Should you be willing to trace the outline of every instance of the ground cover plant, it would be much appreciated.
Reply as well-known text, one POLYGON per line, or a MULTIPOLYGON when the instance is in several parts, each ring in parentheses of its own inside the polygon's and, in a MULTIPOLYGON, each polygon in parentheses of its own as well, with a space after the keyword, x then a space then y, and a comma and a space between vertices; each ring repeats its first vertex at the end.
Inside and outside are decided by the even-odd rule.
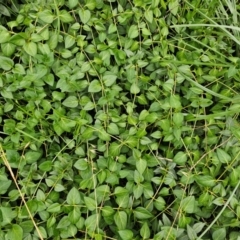
POLYGON ((0 83, 1 89, 0 104, 0 150, 1 154, 0 171, 0 240, 22 239, 26 240, 49 239, 100 239, 125 240, 140 239, 167 240, 222 239, 239 240, 240 212, 240 165, 240 131, 238 122, 240 77, 239 45, 239 7, 235 0, 167 0, 40 0, 6 1, 0 0, 0 83))

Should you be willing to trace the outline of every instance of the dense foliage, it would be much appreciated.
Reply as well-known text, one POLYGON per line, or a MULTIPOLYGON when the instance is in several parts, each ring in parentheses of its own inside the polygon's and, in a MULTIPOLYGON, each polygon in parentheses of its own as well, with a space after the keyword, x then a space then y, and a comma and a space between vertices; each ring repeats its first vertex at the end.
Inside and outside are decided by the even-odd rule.
POLYGON ((1 129, 0 204, 0 240, 22 239, 26 240, 49 239, 115 239, 120 240, 145 239, 192 240, 197 239, 236 240, 240 238, 240 192, 239 188, 240 180, 240 132, 238 123, 240 75, 239 46, 239 10, 234 0, 132 0, 42 0, 8 1, 0 0, 0 75, 1 97, 0 119, 1 129))

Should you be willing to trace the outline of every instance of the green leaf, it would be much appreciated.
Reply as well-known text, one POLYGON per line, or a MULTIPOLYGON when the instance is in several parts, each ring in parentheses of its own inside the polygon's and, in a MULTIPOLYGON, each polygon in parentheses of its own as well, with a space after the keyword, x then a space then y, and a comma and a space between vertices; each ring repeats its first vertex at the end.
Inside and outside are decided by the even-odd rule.
POLYGON ((3 43, 8 42, 11 37, 10 33, 8 33, 10 32, 6 30, 8 29, 1 29, 0 32, 1 40, 0 38, 0 43, 3 43))
POLYGON ((72 224, 75 224, 79 221, 81 214, 79 207, 74 207, 72 211, 68 214, 69 219, 72 224))
POLYGON ((200 233, 201 232, 203 228, 206 224, 201 222, 199 222, 195 224, 194 223, 193 228, 196 233, 200 233))
POLYGON ((178 11, 179 4, 179 0, 171 0, 169 3, 168 7, 169 7, 170 12, 174 15, 176 15, 178 11))
POLYGON ((138 37, 139 33, 139 31, 137 25, 131 25, 128 31, 128 37, 133 39, 134 38, 138 37))
POLYGON ((93 80, 92 82, 91 80, 89 87, 88 88, 88 92, 93 93, 100 92, 102 89, 101 85, 99 81, 100 80, 93 80))
POLYGON ((200 176, 201 175, 197 176, 194 177, 197 183, 200 185, 208 187, 212 187, 216 185, 216 180, 212 177, 208 175, 200 176))
POLYGON ((64 100, 62 104, 67 107, 72 108, 76 108, 78 105, 78 100, 76 96, 70 96, 68 97, 64 100))
POLYGON ((79 191, 74 187, 69 191, 69 193, 67 195, 67 199, 66 199, 68 204, 73 205, 79 205, 81 203, 81 199, 79 191))
POLYGON ((148 22, 152 23, 153 19, 153 11, 151 10, 146 10, 144 14, 144 15, 148 22))
POLYGON ((92 211, 96 209, 97 205, 96 207, 96 201, 93 199, 89 197, 84 196, 84 201, 88 210, 92 211))
POLYGON ((36 151, 28 151, 25 155, 25 159, 27 163, 32 163, 36 162, 41 158, 42 154, 42 152, 38 151, 40 152, 36 151))
POLYGON ((114 74, 110 72, 105 72, 104 76, 103 77, 103 81, 105 85, 106 86, 108 87, 113 85, 115 82, 117 78, 118 77, 114 74))
POLYGON ((122 230, 118 231, 119 235, 120 235, 121 239, 126 240, 132 240, 133 238, 133 232, 130 230, 129 230, 125 229, 127 230, 122 230))
POLYGON ((69 23, 74 21, 74 18, 65 10, 61 10, 59 16, 60 20, 64 23, 69 23))
POLYGON ((138 184, 134 186, 133 190, 134 198, 137 199, 138 199, 142 196, 144 188, 143 187, 141 184, 138 184))
POLYGON ((29 55, 34 57, 37 53, 37 44, 33 42, 26 42, 23 46, 23 48, 28 55, 29 53, 29 55))
POLYGON ((183 113, 174 113, 173 116, 173 123, 174 123, 176 127, 182 127, 183 125, 184 118, 183 113))
POLYGON ((66 228, 71 224, 68 217, 67 216, 63 216, 58 223, 56 228, 59 229, 64 228, 62 229, 66 228))
POLYGON ((185 198, 181 201, 181 207, 183 212, 190 213, 194 213, 195 207, 195 197, 193 196, 189 196, 185 198))
POLYGON ((45 161, 39 165, 39 169, 45 172, 50 171, 52 169, 52 165, 53 165, 52 161, 45 161))
POLYGON ((112 135, 119 135, 119 129, 117 125, 118 124, 112 123, 110 123, 107 128, 107 132, 112 135))
POLYGON ((140 89, 136 83, 134 83, 131 85, 130 92, 133 94, 138 94, 140 91, 140 89))
POLYGON ((187 233, 190 240, 193 240, 197 239, 197 235, 193 228, 188 225, 187 226, 187 233))
POLYGON ((148 219, 153 217, 152 213, 146 209, 142 207, 138 207, 133 211, 136 218, 139 219, 143 220, 148 219))
POLYGON ((39 20, 40 18, 43 22, 48 23, 49 23, 49 24, 53 22, 54 18, 54 16, 51 10, 47 9, 43 10, 43 11, 38 13, 39 20))
POLYGON ((181 151, 179 152, 174 156, 173 161, 179 165, 184 166, 187 160, 187 153, 185 152, 181 152, 181 151))
POLYGON ((23 239, 23 230, 19 225, 15 224, 14 223, 11 227, 11 228, 7 233, 7 238, 10 239, 23 239))
POLYGON ((217 154, 219 161, 223 163, 227 163, 231 161, 231 157, 227 152, 220 148, 217 148, 217 154))
POLYGON ((6 57, 10 57, 15 51, 16 49, 16 45, 15 45, 11 43, 3 43, 2 45, 1 43, 1 48, 3 53, 6 57))
POLYGON ((74 165, 74 167, 78 169, 79 170, 86 170, 89 166, 89 164, 86 159, 79 159, 74 165))
POLYGON ((13 60, 7 57, 1 56, 0 57, 0 68, 1 68, 6 71, 10 70, 13 66, 14 64, 13 60))
POLYGON ((85 220, 85 226, 88 232, 89 231, 91 233, 95 232, 95 229, 97 229, 99 225, 100 219, 100 218, 99 214, 94 214, 90 216, 85 220))
POLYGON ((51 213, 56 213, 60 212, 61 208, 61 205, 58 203, 55 203, 51 204, 49 207, 48 205, 47 211, 51 213))
POLYGON ((77 6, 78 2, 78 0, 68 0, 68 5, 70 9, 72 9, 77 6))
POLYGON ((150 233, 151 235, 150 230, 150 229, 147 222, 144 222, 140 230, 140 234, 143 239, 149 239, 150 237, 150 233))
POLYGON ((91 12, 88 10, 80 9, 78 13, 79 13, 80 18, 83 24, 85 24, 90 20, 91 16, 91 12))
POLYGON ((176 95, 171 95, 170 98, 170 107, 176 109, 180 109, 181 108, 181 104, 180 97, 176 95))
POLYGON ((108 30, 108 34, 109 34, 113 33, 117 31, 117 28, 115 24, 111 23, 109 26, 108 30))
POLYGON ((222 240, 226 239, 226 229, 224 228, 220 228, 216 230, 212 233, 212 239, 215 240, 222 240))
POLYGON ((114 221, 119 231, 120 230, 125 230, 127 225, 127 216, 126 212, 122 211, 117 211, 114 216, 114 221))
MULTIPOLYGON (((5 207, 1 206, 0 209, 2 218, 1 222, 2 226, 7 225, 5 224, 10 224, 15 217, 17 216, 17 212, 15 212, 9 207, 5 207)), ((2 185, 3 182, 0 181, 2 185)), ((11 182, 10 179, 9 181, 11 182)), ((6 187, 5 188, 6 190, 6 187)), ((3 193, 4 195, 4 192, 3 193)))
POLYGON ((75 42, 75 38, 73 36, 69 35, 68 34, 65 38, 65 48, 69 48, 73 46, 75 42))
POLYGON ((141 158, 138 160, 137 158, 136 163, 136 167, 139 173, 142 174, 143 174, 147 166, 147 161, 141 158))
POLYGON ((152 143, 152 140, 147 137, 143 136, 145 137, 142 137, 140 143, 143 145, 147 145, 152 143))
POLYGON ((154 205, 156 209, 160 211, 164 210, 164 209, 166 205, 166 203, 163 197, 159 196, 158 198, 154 200, 154 205))

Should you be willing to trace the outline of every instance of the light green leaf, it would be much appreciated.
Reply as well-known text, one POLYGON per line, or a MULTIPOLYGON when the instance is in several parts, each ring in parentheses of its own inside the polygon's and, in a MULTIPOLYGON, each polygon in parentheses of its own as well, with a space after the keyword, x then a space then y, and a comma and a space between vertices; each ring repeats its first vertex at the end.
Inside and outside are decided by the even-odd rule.
POLYGON ((132 38, 136 38, 139 34, 138 28, 137 25, 131 25, 128 31, 128 37, 134 39, 132 38))
POLYGON ((70 14, 70 13, 65 10, 61 10, 59 16, 61 21, 65 23, 69 23, 74 21, 74 19, 70 14))
MULTIPOLYGON (((1 222, 2 226, 7 225, 5 224, 10 224, 15 217, 17 216, 17 212, 15 212, 9 207, 5 207, 1 206, 0 209, 2 218, 1 222)), ((4 184, 4 183, 5 182, 1 181, 0 180, 1 184, 4 184)), ((1 194, 3 194, 6 192, 1 192, 1 194)), ((9 182, 11 183, 10 179, 9 182)), ((3 186, 5 185, 1 185, 3 186)), ((5 188, 6 190, 6 187, 5 188)))
POLYGON ((111 23, 109 26, 108 30, 108 34, 109 34, 113 33, 117 31, 117 28, 115 24, 111 23))
POLYGON ((75 168, 79 170, 86 170, 88 168, 89 164, 86 159, 79 159, 74 165, 75 168))
POLYGON ((23 46, 23 48, 28 55, 29 53, 29 55, 34 57, 37 53, 37 44, 33 42, 26 42, 23 46))
POLYGON ((216 180, 212 177, 208 175, 198 175, 200 176, 196 176, 194 177, 197 183, 200 185, 208 187, 212 187, 216 185, 216 180))
POLYGON ((193 228, 188 225, 187 226, 187 233, 190 240, 193 240, 197 239, 197 235, 193 228))
POLYGON ((69 227, 68 226, 72 223, 68 220, 70 219, 66 216, 63 216, 58 223, 56 228, 59 229, 63 228, 62 229, 69 227))
POLYGON ((64 100, 62 104, 67 107, 72 108, 76 108, 78 105, 78 100, 76 96, 70 96, 68 97, 64 100))
POLYGON ((72 9, 77 6, 77 4, 80 2, 77 0, 68 0, 68 5, 70 9, 72 9))
POLYGON ((1 35, 0 42, 1 43, 3 43, 8 42, 11 37, 11 36, 9 32, 8 30, 7 32, 7 29, 2 30, 1 28, 0 33, 0 37, 1 35))
POLYGON ((154 200, 154 205, 157 210, 162 211, 165 207, 166 203, 163 197, 159 196, 158 198, 154 200))
POLYGON ((118 231, 119 234, 122 240, 132 240, 133 238, 133 232, 130 230, 129 230, 125 229, 127 230, 122 230, 118 231))
POLYGON ((217 148, 217 154, 219 161, 223 163, 227 163, 231 161, 231 157, 227 152, 220 148, 217 148))
POLYGON ((25 159, 27 163, 32 163, 36 162, 41 158, 42 154, 42 152, 40 151, 28 151, 25 155, 25 159))
POLYGON ((140 143, 143 145, 147 145, 152 143, 152 140, 147 137, 145 137, 145 136, 141 138, 140 143))
POLYGON ((114 216, 114 221, 116 225, 119 230, 125 230, 127 225, 127 216, 126 212, 122 211, 117 211, 114 216))
POLYGON ((179 4, 179 0, 171 0, 169 3, 168 7, 169 7, 170 12, 174 15, 176 15, 178 11, 179 4))
POLYGON ((16 47, 17 46, 11 43, 4 43, 2 44, 1 45, 1 49, 4 55, 7 57, 11 56, 15 51, 16 47))
POLYGON ((144 14, 144 15, 148 22, 149 21, 151 24, 153 20, 153 11, 151 10, 146 10, 144 14))
POLYGON ((196 233, 200 233, 205 225, 206 225, 206 223, 200 222, 199 222, 195 224, 194 223, 193 228, 196 233))
POLYGON ((51 10, 47 9, 43 10, 43 11, 38 13, 39 20, 40 18, 43 22, 48 23, 52 23, 54 19, 54 16, 51 10))
POLYGON ((175 109, 180 109, 181 107, 181 101, 179 96, 175 95, 171 95, 170 98, 170 107, 171 107, 175 109))
POLYGON ((185 152, 179 151, 181 152, 179 152, 174 156, 173 161, 179 165, 184 166, 187 160, 187 153, 185 152))
POLYGON ((72 211, 68 214, 69 219, 72 224, 75 224, 79 221, 81 214, 79 207, 74 207, 72 211))
POLYGON ((150 229, 147 222, 144 222, 140 230, 140 234, 143 239, 149 239, 150 237, 150 233, 151 235, 150 230, 150 229))
POLYGON ((79 191, 74 187, 69 191, 69 193, 67 195, 67 199, 66 199, 68 204, 73 205, 77 205, 81 203, 81 199, 79 191))
POLYGON ((184 118, 183 113, 174 113, 173 116, 173 123, 174 123, 176 127, 182 127, 183 126, 183 122, 184 118))
POLYGON ((0 57, 0 68, 1 68, 6 71, 10 70, 13 66, 14 64, 13 60, 7 57, 1 56, 0 57))
POLYGON ((143 173, 145 170, 147 166, 147 161, 145 159, 139 158, 141 159, 136 159, 136 167, 139 173, 142 174, 143 174, 143 173))
POLYGON ((88 10, 80 9, 78 13, 79 13, 80 18, 83 24, 85 24, 90 20, 91 16, 91 12, 88 10))
POLYGON ((148 219, 153 217, 152 213, 145 208, 141 207, 137 207, 134 211, 134 214, 137 219, 143 220, 148 219))
POLYGON ((138 199, 142 196, 144 188, 143 188, 142 184, 138 184, 134 186, 133 190, 134 198, 137 199, 138 199))
POLYGON ((107 132, 110 134, 114 135, 118 135, 119 133, 119 129, 117 125, 118 124, 112 123, 110 123, 107 128, 107 132))
POLYGON ((65 38, 65 48, 69 48, 72 47, 75 42, 75 38, 73 36, 69 35, 68 34, 65 38))
POLYGON ((131 85, 130 92, 133 94, 138 94, 140 91, 140 89, 136 83, 134 83, 131 85))
POLYGON ((88 88, 88 92, 93 93, 100 92, 102 89, 101 85, 99 81, 100 80, 93 80, 92 82, 91 80, 89 87, 88 88))
POLYGON ((190 213, 194 213, 195 207, 195 197, 193 196, 189 196, 185 198, 181 201, 181 207, 183 212, 190 213))
POLYGON ((110 72, 106 72, 103 77, 103 81, 105 85, 106 86, 108 87, 113 85, 115 82, 117 78, 118 77, 114 74, 110 72))
POLYGON ((91 233, 93 233, 95 230, 96 229, 98 228, 100 220, 100 218, 99 214, 94 214, 90 216, 85 220, 85 226, 88 232, 89 231, 91 233))
POLYGON ((97 205, 96 207, 96 200, 93 199, 89 197, 84 196, 84 201, 88 210, 92 211, 96 209, 97 205))
POLYGON ((19 225, 15 224, 14 223, 11 227, 11 228, 7 233, 7 238, 10 239, 23 239, 23 230, 19 225))
POLYGON ((220 228, 216 230, 212 233, 212 239, 215 240, 225 240, 226 238, 226 229, 222 227, 223 228, 220 228))
POLYGON ((49 207, 48 205, 47 212, 53 213, 56 213, 60 212, 61 208, 61 205, 58 203, 55 203, 51 204, 49 207))

